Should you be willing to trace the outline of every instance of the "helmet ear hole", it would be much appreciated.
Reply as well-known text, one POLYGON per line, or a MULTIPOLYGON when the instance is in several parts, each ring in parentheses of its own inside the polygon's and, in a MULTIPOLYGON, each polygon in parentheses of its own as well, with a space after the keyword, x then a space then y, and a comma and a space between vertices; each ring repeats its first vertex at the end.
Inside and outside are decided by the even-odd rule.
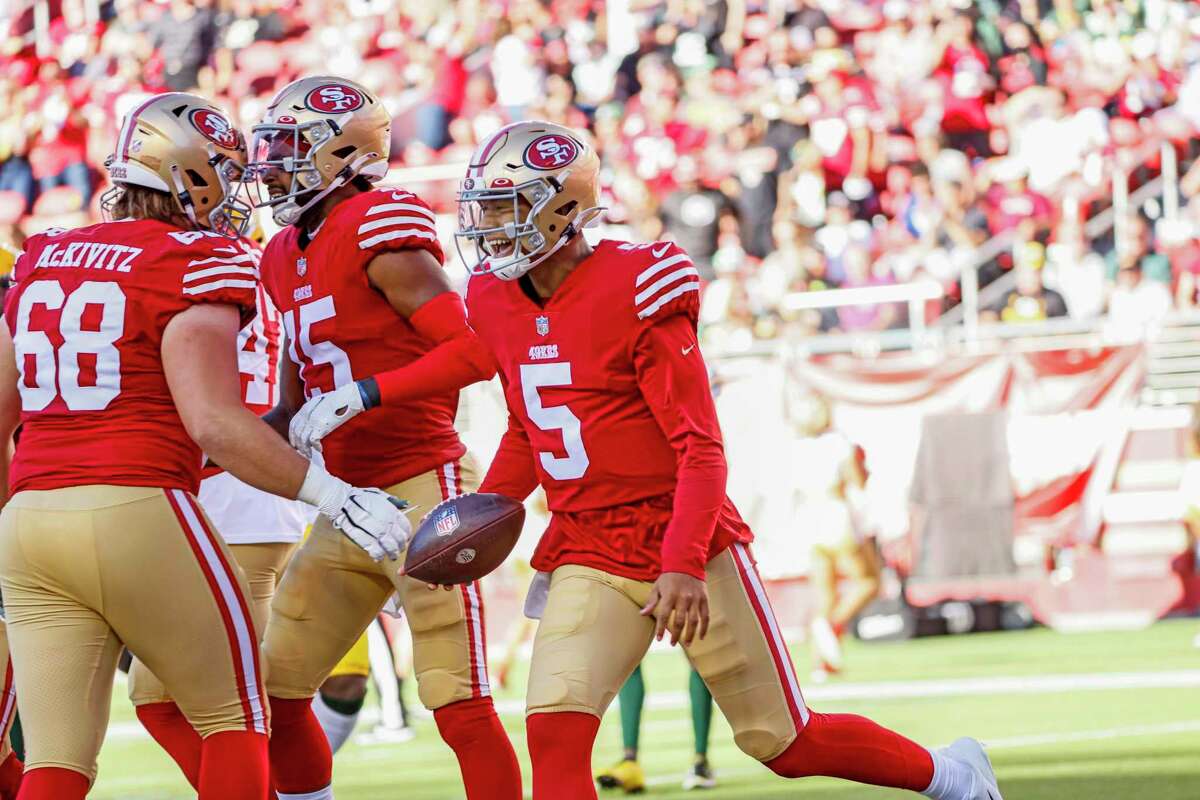
POLYGON ((343 159, 354 153, 356 148, 353 146, 345 146, 332 152, 332 156, 343 159))
POLYGON ((560 216, 567 216, 576 208, 578 204, 576 200, 572 200, 555 209, 554 213, 560 216))
POLYGON ((209 184, 195 169, 186 169, 185 173, 194 186, 203 187, 207 187, 209 184))

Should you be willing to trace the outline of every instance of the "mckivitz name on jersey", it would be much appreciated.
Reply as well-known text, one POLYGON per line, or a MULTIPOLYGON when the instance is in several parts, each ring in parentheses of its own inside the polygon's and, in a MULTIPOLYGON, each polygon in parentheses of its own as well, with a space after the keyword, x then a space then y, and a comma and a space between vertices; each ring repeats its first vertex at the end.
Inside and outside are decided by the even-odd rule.
POLYGON ((54 267, 114 270, 120 272, 131 272, 132 262, 143 252, 143 248, 110 243, 94 242, 49 243, 40 253, 35 269, 54 267))

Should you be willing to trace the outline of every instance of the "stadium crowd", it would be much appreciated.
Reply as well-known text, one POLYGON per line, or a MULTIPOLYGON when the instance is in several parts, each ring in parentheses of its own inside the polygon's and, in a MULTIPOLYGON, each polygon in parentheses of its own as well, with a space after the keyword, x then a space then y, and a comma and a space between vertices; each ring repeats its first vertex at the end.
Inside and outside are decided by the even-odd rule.
MULTIPOLYGON (((1182 214, 1164 219, 1161 203, 1138 206, 1111 231, 1089 239, 1082 224, 1111 202, 1113 172, 1129 173, 1133 188, 1157 175, 1164 141, 1188 166, 1200 117, 1200 6, 1183 0, 704 0, 634 1, 624 11, 599 0, 506 0, 502 15, 486 0, 441 4, 407 0, 177 0, 166 2, 64 0, 52 3, 49 25, 35 26, 33 8, 13 16, 0 56, 0 239, 97 215, 101 165, 119 118, 150 91, 195 89, 230 110, 243 127, 258 118, 275 90, 297 76, 314 73, 350 74, 383 97, 395 120, 393 157, 398 167, 461 164, 480 139, 507 121, 533 117, 590 129, 602 155, 609 221, 632 229, 632 239, 674 238, 688 251, 706 276, 705 321, 760 337, 773 336, 784 320, 819 330, 864 331, 907 325, 904 307, 877 306, 788 313, 779 302, 788 292, 819 288, 873 286, 931 277, 947 296, 927 310, 931 318, 959 300, 961 269, 976 264, 983 286, 1015 268, 1012 287, 984 308, 984 318, 1014 322, 1104 313, 1139 322, 1197 302, 1200 165, 1182 175, 1182 214), (1002 247, 979 249, 999 235, 1002 247)), ((418 187, 442 212, 451 211, 455 181, 441 180, 418 187)))

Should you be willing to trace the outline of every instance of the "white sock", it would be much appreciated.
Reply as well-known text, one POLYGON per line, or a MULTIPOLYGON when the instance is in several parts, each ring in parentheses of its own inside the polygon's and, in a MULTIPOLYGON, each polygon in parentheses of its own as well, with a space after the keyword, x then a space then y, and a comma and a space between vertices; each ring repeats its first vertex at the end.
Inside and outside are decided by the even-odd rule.
POLYGON ((974 772, 971 766, 946 755, 937 750, 929 750, 933 763, 933 777, 929 786, 920 793, 934 800, 960 800, 969 796, 975 779, 974 772))
POLYGON ((289 794, 280 792, 276 792, 277 800, 334 800, 333 790, 328 786, 317 791, 298 794, 289 794))
MULTIPOLYGON (((332 753, 336 754, 348 739, 352 732, 359 716, 358 711, 351 715, 343 714, 332 709, 324 701, 319 691, 313 699, 312 708, 328 740, 332 753)), ((313 795, 312 800, 325 800, 325 795, 313 795)), ((300 800, 310 800, 309 796, 300 796, 300 800)), ((286 800, 281 794, 280 800, 286 800)), ((328 797, 333 798, 331 793, 328 797)))
POLYGON ((394 664, 391 654, 391 648, 384 631, 378 620, 374 620, 367 628, 369 661, 373 679, 380 695, 381 724, 387 728, 402 728, 402 717, 400 707, 400 699, 394 664))

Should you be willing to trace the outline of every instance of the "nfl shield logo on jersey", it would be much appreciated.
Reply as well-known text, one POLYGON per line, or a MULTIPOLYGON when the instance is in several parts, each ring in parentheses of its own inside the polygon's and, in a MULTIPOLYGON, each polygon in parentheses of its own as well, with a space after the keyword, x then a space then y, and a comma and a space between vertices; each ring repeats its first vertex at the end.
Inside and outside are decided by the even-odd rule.
POLYGON ((536 332, 543 337, 549 333, 549 320, 548 316, 542 315, 535 318, 536 332))
POLYGON ((460 522, 457 509, 453 507, 449 507, 440 513, 440 514, 435 520, 435 533, 439 536, 448 536, 460 527, 460 522))
POLYGON ((307 273, 307 261, 306 257, 299 257, 296 262, 296 267, 297 275, 302 277, 307 273))

